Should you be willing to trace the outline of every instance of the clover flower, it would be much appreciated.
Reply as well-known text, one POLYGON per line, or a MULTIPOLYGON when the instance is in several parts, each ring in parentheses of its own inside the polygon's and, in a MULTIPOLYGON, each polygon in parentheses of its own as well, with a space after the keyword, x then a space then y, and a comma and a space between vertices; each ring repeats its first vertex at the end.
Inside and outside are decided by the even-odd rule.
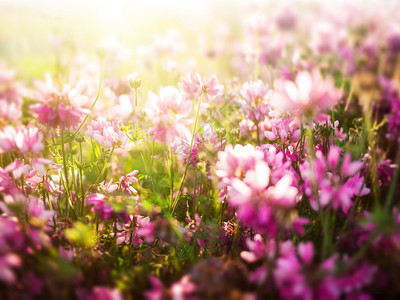
POLYGON ((171 86, 160 88, 159 94, 157 95, 149 91, 147 107, 145 111, 153 124, 148 133, 153 135, 154 139, 165 144, 170 145, 176 137, 185 137, 189 132, 186 126, 192 122, 187 118, 192 111, 192 102, 185 99, 184 95, 179 90, 171 86))
POLYGON ((23 126, 19 126, 15 128, 11 126, 5 126, 0 132, 0 153, 3 153, 13 151, 18 151, 23 154, 30 152, 35 154, 39 154, 44 148, 42 141, 43 139, 43 135, 38 128, 33 126, 27 127, 23 126))
POLYGON ((360 176, 359 172, 363 165, 362 161, 351 161, 350 153, 345 154, 341 163, 340 156, 341 151, 339 147, 331 146, 326 158, 321 151, 317 151, 314 159, 307 161, 300 165, 300 170, 301 176, 304 181, 303 187, 305 194, 309 197, 311 206, 315 211, 320 208, 324 208, 330 204, 335 211, 341 208, 343 212, 347 214, 352 204, 352 198, 357 195, 361 196, 368 194, 370 190, 364 186, 364 177, 360 176))
POLYGON ((277 79, 274 83, 274 92, 271 101, 271 105, 281 113, 289 113, 294 117, 296 116, 308 120, 312 119, 316 115, 321 112, 332 107, 333 105, 337 104, 340 99, 341 95, 340 91, 336 88, 332 79, 328 78, 324 79, 320 73, 316 71, 311 72, 305 71, 297 73, 294 83, 293 81, 282 79, 277 79))
POLYGON ((17 121, 22 115, 21 107, 22 103, 22 95, 21 86, 14 81, 14 77, 15 75, 14 71, 6 69, 3 64, 0 64, 0 118, 3 118, 9 121, 17 121))
MULTIPOLYGON (((216 174, 219 179, 219 188, 228 188, 228 199, 229 203, 238 209, 238 217, 242 220, 245 225, 250 226, 261 233, 267 233, 271 236, 275 235, 279 227, 283 225, 288 220, 279 220, 277 210, 287 210, 294 206, 297 200, 298 190, 293 184, 295 178, 293 172, 289 170, 290 162, 283 163, 283 154, 279 154, 280 160, 275 154, 273 150, 269 156, 269 151, 264 152, 261 148, 256 148, 251 145, 242 146, 237 144, 235 147, 228 145, 225 150, 218 153, 218 158, 216 174), (267 162, 271 162, 271 167, 267 162)), ((286 223, 292 223, 292 220, 286 223)))
POLYGON ((98 117, 97 119, 92 121, 88 126, 85 134, 97 141, 100 144, 110 149, 113 148, 125 148, 129 140, 125 133, 120 130, 118 119, 111 122, 102 117, 98 117))
POLYGON ((89 110, 79 107, 88 101, 88 97, 81 94, 80 87, 73 88, 66 84, 62 90, 57 88, 48 76, 46 83, 37 83, 38 91, 32 95, 33 97, 41 102, 32 106, 32 110, 37 114, 37 118, 39 122, 51 128, 70 129, 74 129, 80 122, 84 114, 89 113, 89 110))
POLYGON ((264 120, 270 111, 268 102, 271 92, 268 85, 263 83, 261 80, 254 82, 246 82, 242 87, 240 91, 241 98, 239 102, 242 112, 246 115, 248 119, 258 123, 264 120))

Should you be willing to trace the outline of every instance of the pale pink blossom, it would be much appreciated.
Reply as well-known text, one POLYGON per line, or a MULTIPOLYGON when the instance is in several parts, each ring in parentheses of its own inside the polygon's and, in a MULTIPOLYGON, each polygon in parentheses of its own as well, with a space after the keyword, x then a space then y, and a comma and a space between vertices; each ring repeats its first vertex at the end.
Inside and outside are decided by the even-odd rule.
POLYGON ((53 162, 53 161, 48 159, 42 158, 36 158, 32 160, 32 165, 33 169, 35 169, 39 174, 43 176, 46 175, 47 171, 44 166, 45 165, 52 164, 53 162))
POLYGON ((30 126, 32 127, 19 126, 16 128, 9 126, 5 126, 0 132, 0 153, 3 153, 13 151, 18 151, 23 154, 30 152, 35 154, 39 154, 44 148, 44 146, 42 142, 43 138, 43 134, 39 131, 37 127, 30 126))
POLYGON ((65 85, 62 90, 55 86, 49 75, 45 83, 37 83, 37 92, 32 95, 32 97, 42 102, 32 106, 32 110, 37 114, 37 118, 39 122, 53 128, 70 129, 76 128, 85 113, 89 113, 89 110, 80 107, 87 102, 89 98, 86 96, 82 95, 81 86, 73 88, 69 85, 65 85))
POLYGON ((199 99, 202 94, 205 101, 211 101, 215 97, 223 93, 223 86, 217 84, 217 78, 215 75, 211 76, 209 80, 205 78, 201 78, 200 74, 194 72, 190 72, 186 78, 182 78, 182 82, 178 84, 179 88, 185 93, 186 98, 191 100, 194 99, 199 99))
POLYGON ((246 82, 242 87, 240 91, 241 98, 239 102, 242 112, 246 115, 248 119, 253 121, 257 123, 264 120, 265 117, 268 116, 269 110, 269 106, 268 102, 271 95, 271 92, 268 85, 263 83, 261 80, 254 82, 246 82))
POLYGON ((98 117, 97 119, 92 121, 88 126, 85 134, 97 141, 99 144, 103 145, 107 148, 125 148, 129 142, 128 138, 124 132, 122 132, 119 126, 119 121, 115 120, 111 122, 102 117, 98 117))
POLYGON ((154 139, 162 143, 171 144, 176 137, 185 137, 189 132, 187 126, 192 122, 188 118, 192 111, 192 101, 186 100, 183 94, 179 90, 171 86, 160 88, 159 95, 149 92, 147 106, 145 109, 147 116, 151 119, 153 126, 148 133, 153 135, 154 139))
POLYGON ((0 118, 11 121, 17 121, 22 115, 21 107, 22 103, 22 96, 23 94, 21 86, 14 81, 15 72, 11 70, 6 69, 4 65, 0 63, 0 118))
POLYGON ((323 78, 321 74, 317 71, 310 72, 302 71, 297 74, 294 82, 282 79, 277 79, 274 83, 274 93, 271 100, 271 105, 282 114, 287 113, 308 120, 319 113, 328 109, 337 104, 341 96, 340 90, 335 87, 334 82, 331 78, 323 78))

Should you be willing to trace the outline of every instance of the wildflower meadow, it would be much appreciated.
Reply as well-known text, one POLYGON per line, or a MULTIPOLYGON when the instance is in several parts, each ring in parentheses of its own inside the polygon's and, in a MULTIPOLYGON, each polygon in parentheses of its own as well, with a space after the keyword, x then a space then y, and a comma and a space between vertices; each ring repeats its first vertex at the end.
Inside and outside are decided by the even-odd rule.
POLYGON ((94 1, 84 8, 65 3, 10 1, 0 2, 0 299, 147 299, 151 300, 230 299, 395 299, 400 290, 400 187, 399 182, 400 144, 400 1, 205 1, 149 1, 94 1))

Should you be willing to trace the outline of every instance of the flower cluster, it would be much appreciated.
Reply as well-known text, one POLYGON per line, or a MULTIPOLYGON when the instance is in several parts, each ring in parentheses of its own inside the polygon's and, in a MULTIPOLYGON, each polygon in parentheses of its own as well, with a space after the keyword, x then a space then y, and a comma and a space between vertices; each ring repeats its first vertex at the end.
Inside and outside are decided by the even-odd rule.
POLYGON ((321 74, 316 71, 311 72, 303 71, 297 74, 294 82, 283 79, 277 79, 274 83, 274 93, 271 100, 271 105, 281 113, 288 113, 292 116, 303 117, 301 118, 312 119, 317 114, 337 104, 340 99, 340 91, 336 88, 332 79, 328 78, 323 78, 321 74))
POLYGON ((99 144, 103 145, 107 148, 111 149, 112 148, 125 148, 128 142, 128 138, 125 133, 121 131, 118 120, 114 120, 113 122, 108 121, 102 117, 98 117, 97 119, 92 121, 88 126, 85 134, 97 141, 99 144))
POLYGON ((291 208, 296 204, 296 199, 298 195, 298 189, 292 185, 294 176, 289 169, 289 165, 282 162, 283 154, 279 158, 275 156, 269 155, 269 150, 264 153, 261 149, 248 145, 244 146, 240 145, 233 147, 228 145, 223 152, 219 152, 216 173, 220 181, 220 188, 228 188, 228 201, 233 205, 238 208, 238 217, 242 220, 245 225, 250 225, 256 230, 263 233, 268 232, 271 236, 275 235, 277 228, 277 210, 291 208))
POLYGON ((18 151, 23 154, 30 152, 34 154, 38 154, 44 149, 43 140, 43 135, 37 127, 30 127, 20 126, 16 128, 9 126, 5 126, 0 132, 0 153, 3 153, 13 151, 18 151))
POLYGON ((334 210, 340 209, 347 214, 352 204, 352 198, 357 195, 361 196, 369 193, 369 189, 364 185, 364 177, 360 176, 359 172, 363 165, 361 161, 351 161, 351 157, 350 153, 346 153, 341 162, 341 149, 333 145, 329 151, 326 158, 321 151, 317 151, 313 160, 307 161, 300 165, 301 175, 304 182, 304 189, 305 195, 309 198, 311 206, 314 210, 318 210, 324 208, 330 204, 334 210))
POLYGON ((186 99, 184 95, 179 90, 171 86, 160 88, 159 95, 149 92, 148 99, 148 105, 145 111, 154 125, 149 131, 149 134, 153 134, 154 139, 160 142, 171 145, 175 137, 185 137, 189 132, 186 126, 191 123, 188 117, 192 110, 192 102, 186 99))
POLYGON ((88 101, 88 97, 81 94, 80 87, 72 88, 71 86, 67 85, 61 90, 57 88, 52 80, 48 77, 46 83, 37 83, 37 92, 32 96, 36 99, 40 101, 40 103, 33 105, 32 109, 37 115, 37 120, 41 123, 52 128, 72 129, 78 126, 84 114, 90 112, 80 106, 88 101))

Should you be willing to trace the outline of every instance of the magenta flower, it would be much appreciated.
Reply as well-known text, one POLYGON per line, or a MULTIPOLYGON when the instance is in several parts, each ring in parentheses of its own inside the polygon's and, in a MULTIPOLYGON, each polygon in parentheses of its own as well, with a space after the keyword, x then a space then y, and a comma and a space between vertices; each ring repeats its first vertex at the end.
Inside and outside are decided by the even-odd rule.
POLYGON ((281 118, 279 119, 272 119, 269 123, 270 130, 264 131, 266 138, 272 142, 277 142, 277 144, 281 144, 285 148, 296 143, 300 138, 301 131, 298 122, 292 119, 288 118, 281 118))
POLYGON ((292 220, 288 222, 282 222, 277 219, 277 211, 291 208, 297 203, 298 189, 293 185, 294 179, 294 174, 290 169, 290 162, 286 163, 283 162, 283 153, 277 156, 275 151, 270 151, 263 152, 261 148, 256 148, 252 145, 242 146, 237 144, 234 148, 229 144, 223 152, 219 152, 216 173, 220 180, 219 187, 228 189, 227 195, 229 203, 237 208, 238 216, 246 226, 251 226, 261 233, 269 233, 270 236, 274 236, 279 226, 283 226, 290 225, 292 220))
POLYGON ((147 300, 162 300, 163 298, 163 292, 164 288, 162 283, 157 277, 151 276, 150 275, 149 280, 152 286, 152 289, 145 292, 144 294, 147 300))
POLYGON ((305 194, 309 197, 311 206, 315 210, 326 207, 331 203, 334 210, 341 208, 343 212, 347 214, 352 204, 351 199, 357 195, 365 195, 369 193, 369 189, 364 186, 364 178, 358 173, 364 164, 359 161, 351 161, 350 154, 346 153, 341 163, 340 158, 341 149, 332 145, 326 158, 321 151, 317 151, 315 159, 307 161, 300 165, 301 176, 304 181, 303 187, 305 194))
POLYGON ((184 275, 179 281, 174 283, 171 287, 171 289, 172 299, 177 300, 183 299, 187 299, 190 295, 196 291, 196 286, 190 279, 190 275, 184 275))
POLYGON ((126 175, 121 177, 120 180, 121 187, 123 188, 130 193, 134 193, 137 194, 137 190, 133 187, 130 185, 138 182, 138 179, 134 176, 137 175, 139 171, 138 170, 134 170, 126 175))
POLYGON ((154 232, 155 228, 154 224, 150 221, 149 217, 138 217, 137 220, 138 228, 136 232, 139 236, 143 237, 147 243, 150 243, 154 241, 154 232))
POLYGON ((90 294, 87 298, 89 300, 123 300, 123 297, 120 291, 116 288, 112 289, 108 287, 102 286, 95 286, 90 294))
POLYGON ((21 258, 17 255, 13 253, 7 253, 6 255, 2 254, 0 258, 0 281, 10 285, 16 282, 17 278, 16 274, 15 274, 13 269, 21 266, 22 262, 21 258))
POLYGON ((86 201, 86 203, 93 206, 91 209, 92 212, 98 213, 99 220, 100 219, 101 219, 105 220, 110 219, 113 213, 113 208, 109 205, 105 203, 105 201, 106 197, 104 195, 97 193, 95 193, 90 195, 90 196, 86 201))
POLYGON ((49 221, 55 214, 55 211, 50 210, 46 210, 46 209, 42 201, 40 201, 36 198, 34 197, 28 200, 27 198, 28 212, 29 216, 34 217, 45 222, 49 221))

